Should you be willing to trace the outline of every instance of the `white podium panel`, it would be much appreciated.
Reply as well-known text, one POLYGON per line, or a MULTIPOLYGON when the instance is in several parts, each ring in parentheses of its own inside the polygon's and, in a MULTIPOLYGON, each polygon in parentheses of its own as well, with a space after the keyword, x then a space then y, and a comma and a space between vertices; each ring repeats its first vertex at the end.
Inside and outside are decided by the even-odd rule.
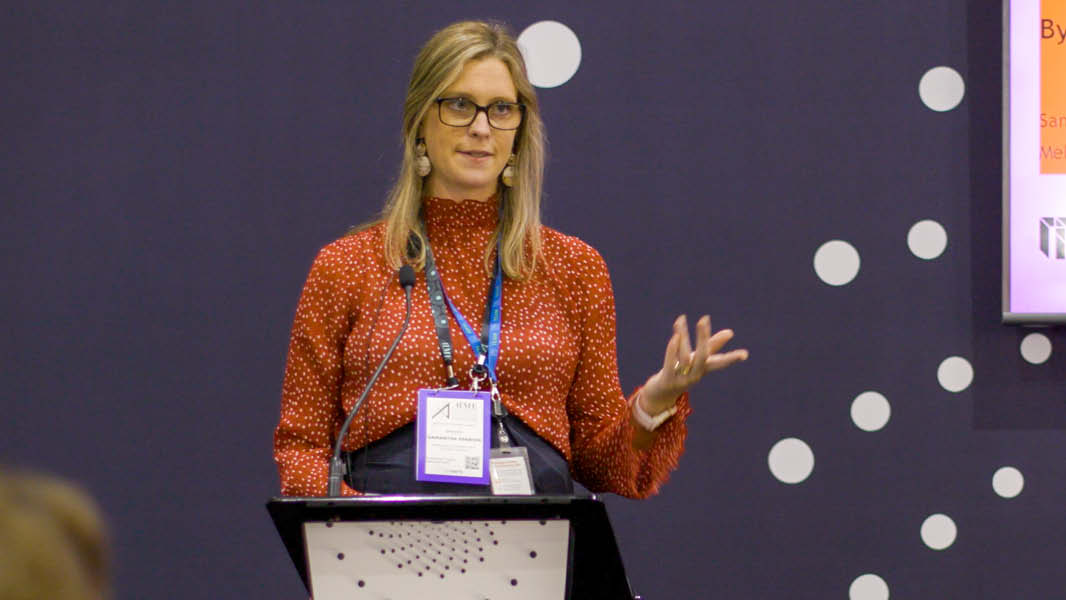
POLYGON ((427 600, 441 598, 464 600, 564 600, 570 537, 570 521, 565 519, 498 521, 369 521, 307 522, 303 524, 310 585, 314 600, 366 599, 381 600, 427 600))

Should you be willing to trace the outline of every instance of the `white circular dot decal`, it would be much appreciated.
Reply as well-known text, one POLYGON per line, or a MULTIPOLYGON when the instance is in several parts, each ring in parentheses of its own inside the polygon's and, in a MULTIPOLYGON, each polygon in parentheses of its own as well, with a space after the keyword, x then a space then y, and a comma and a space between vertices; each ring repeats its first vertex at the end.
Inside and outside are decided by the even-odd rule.
POLYGON ((941 550, 945 549, 953 544, 957 535, 957 529, 953 520, 945 514, 934 514, 925 519, 921 526, 920 533, 922 539, 925 544, 932 549, 937 550, 941 550))
POLYGON ((1052 345, 1050 339, 1042 333, 1032 333, 1024 337, 1020 346, 1020 351, 1023 358, 1028 362, 1034 364, 1042 364, 1048 360, 1052 351, 1052 345))
POLYGON ((994 473, 992 483, 994 491, 1000 496, 1004 498, 1013 498, 1020 494, 1024 486, 1024 477, 1018 469, 1008 466, 999 469, 994 473))
POLYGON ((575 33, 564 24, 554 21, 540 21, 529 26, 518 35, 517 42, 525 61, 530 82, 535 86, 542 88, 550 88, 559 86, 567 82, 577 71, 581 61, 581 45, 575 33))
POLYGON ((814 268, 819 278, 827 284, 835 286, 845 285, 855 279, 860 267, 860 257, 856 249, 850 243, 840 240, 832 240, 820 246, 814 254, 814 268))
POLYGON ((809 446, 802 440, 795 438, 786 438, 779 441, 771 448, 768 458, 769 467, 774 477, 785 483, 793 484, 802 482, 811 474, 814 464, 814 456, 809 446))
POLYGON ((965 84, 960 74, 952 68, 945 66, 939 66, 931 69, 924 74, 919 83, 919 95, 922 101, 929 109, 940 112, 948 111, 954 108, 962 101, 965 91, 965 84))
POLYGON ((853 401, 851 407, 851 417, 856 426, 865 431, 871 432, 882 429, 890 418, 891 410, 888 400, 880 393, 873 391, 867 391, 858 395, 853 401))
POLYGON ((887 584, 880 576, 870 573, 859 576, 854 580, 849 588, 849 600, 889 600, 889 589, 887 584))
POLYGON ((940 256, 946 248, 947 242, 947 235, 945 229, 935 220, 923 220, 913 225, 908 233, 907 242, 909 249, 915 256, 927 260, 931 260, 940 256))
POLYGON ((937 377, 940 384, 945 390, 952 392, 959 392, 966 389, 972 382, 974 374, 972 366, 966 359, 957 356, 953 356, 944 360, 940 365, 937 372, 937 377))

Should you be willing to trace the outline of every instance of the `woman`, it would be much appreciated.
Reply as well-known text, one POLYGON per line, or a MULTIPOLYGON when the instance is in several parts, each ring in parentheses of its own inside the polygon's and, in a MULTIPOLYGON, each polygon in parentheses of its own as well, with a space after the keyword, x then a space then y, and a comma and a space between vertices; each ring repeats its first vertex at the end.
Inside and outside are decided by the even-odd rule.
POLYGON ((448 364, 444 334, 460 330, 457 312, 474 325, 484 309, 496 271, 501 273, 498 361, 491 373, 507 412, 505 433, 529 448, 537 493, 564 493, 570 489, 570 475, 590 489, 641 498, 656 492, 676 465, 682 451, 689 408, 687 390, 707 373, 748 358, 746 350, 719 352, 734 334, 727 329, 711 335, 709 316, 699 319, 694 350, 684 315, 675 320, 662 367, 627 401, 620 388, 617 371, 614 301, 607 269, 600 255, 584 242, 541 225, 539 211, 544 155, 543 129, 536 96, 514 39, 499 25, 462 21, 434 34, 416 58, 405 104, 403 127, 404 155, 399 178, 391 192, 381 220, 325 247, 315 260, 297 308, 284 380, 281 419, 275 433, 275 454, 285 495, 324 496, 333 439, 402 324, 405 294, 396 282, 396 269, 407 263, 417 270, 410 327, 358 413, 343 444, 350 471, 342 492, 436 492, 485 493, 482 487, 414 482, 412 451, 418 389, 444 387, 452 372, 467 390, 478 344, 459 338, 448 364), (437 330, 426 275, 439 276, 444 294, 455 308, 435 314, 449 326, 437 330))

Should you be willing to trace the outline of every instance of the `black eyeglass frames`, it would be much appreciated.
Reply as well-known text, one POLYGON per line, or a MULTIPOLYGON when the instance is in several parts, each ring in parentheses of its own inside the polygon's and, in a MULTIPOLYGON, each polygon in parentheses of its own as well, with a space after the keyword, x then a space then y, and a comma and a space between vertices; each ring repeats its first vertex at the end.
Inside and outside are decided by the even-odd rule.
POLYGON ((436 99, 440 121, 446 125, 456 127, 466 127, 473 123, 479 112, 485 112, 490 126, 500 130, 513 130, 519 127, 523 119, 526 106, 520 103, 501 101, 494 102, 487 106, 482 106, 465 97, 447 97, 436 99))

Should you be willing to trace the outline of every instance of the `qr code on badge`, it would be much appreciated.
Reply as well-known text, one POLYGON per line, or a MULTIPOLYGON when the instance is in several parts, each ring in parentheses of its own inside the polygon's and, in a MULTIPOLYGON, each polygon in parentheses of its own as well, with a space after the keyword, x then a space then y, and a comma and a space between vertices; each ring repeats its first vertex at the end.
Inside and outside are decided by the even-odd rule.
POLYGON ((466 469, 480 469, 480 457, 474 456, 468 456, 465 460, 465 465, 466 469))

